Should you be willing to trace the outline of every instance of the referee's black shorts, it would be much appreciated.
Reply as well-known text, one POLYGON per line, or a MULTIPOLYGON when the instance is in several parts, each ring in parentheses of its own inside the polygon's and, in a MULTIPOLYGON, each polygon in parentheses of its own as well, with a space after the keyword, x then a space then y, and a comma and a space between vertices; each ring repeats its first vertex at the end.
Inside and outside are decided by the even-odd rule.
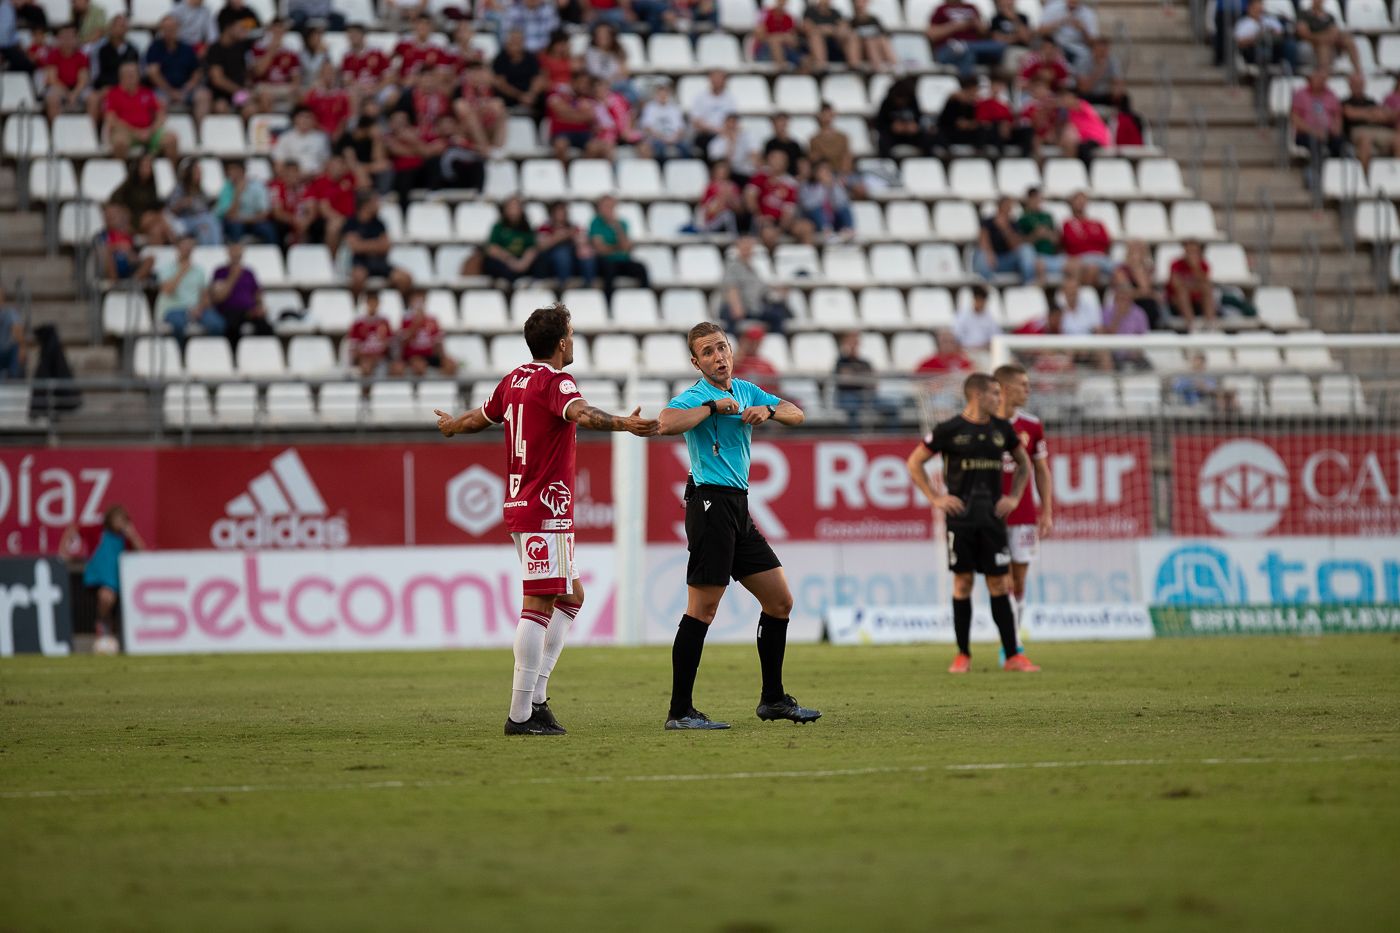
POLYGON ((766 539, 756 527, 749 514, 746 491, 730 487, 688 484, 686 492, 686 513, 685 524, 689 554, 686 583, 697 586, 721 585, 782 566, 766 539))

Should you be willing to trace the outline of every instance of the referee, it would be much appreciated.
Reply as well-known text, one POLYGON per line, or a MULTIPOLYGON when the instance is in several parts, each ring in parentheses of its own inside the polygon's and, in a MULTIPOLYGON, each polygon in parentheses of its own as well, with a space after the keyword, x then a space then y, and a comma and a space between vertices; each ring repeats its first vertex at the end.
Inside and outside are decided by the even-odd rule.
POLYGON ((804 421, 802 410, 746 381, 733 378, 733 351, 721 327, 704 321, 691 329, 687 337, 693 364, 704 378, 672 400, 659 416, 661 435, 684 434, 691 466, 685 497, 689 557, 687 570, 688 600, 673 646, 673 689, 666 730, 728 729, 730 724, 713 720, 694 708, 692 693, 707 633, 731 578, 740 582, 761 604, 756 643, 762 671, 762 693, 755 713, 762 720, 816 721, 822 713, 802 707, 783 690, 782 673, 788 623, 793 601, 780 561, 749 515, 747 499, 752 428, 771 419, 792 427, 804 421))

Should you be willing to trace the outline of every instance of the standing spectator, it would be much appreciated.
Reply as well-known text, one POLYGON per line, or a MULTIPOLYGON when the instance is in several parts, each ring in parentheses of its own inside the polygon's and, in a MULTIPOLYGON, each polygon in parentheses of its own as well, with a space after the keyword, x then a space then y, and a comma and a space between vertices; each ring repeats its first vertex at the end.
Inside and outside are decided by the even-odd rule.
POLYGON ((594 287, 598 272, 595 251, 585 231, 570 221, 567 202, 557 201, 549 205, 547 218, 537 232, 537 246, 545 269, 553 272, 561 292, 568 286, 568 282, 576 276, 582 279, 585 287, 594 287))
POLYGON ((336 32, 344 31, 346 27, 346 17, 335 9, 332 0, 288 0, 287 11, 292 23, 298 31, 304 30, 313 23, 319 23, 324 27, 336 32))
POLYGON ((694 142, 697 149, 702 152, 707 151, 711 139, 719 133, 728 117, 738 112, 737 102, 727 87, 726 71, 715 69, 708 74, 709 87, 693 99, 690 110, 690 123, 695 134, 694 142))
POLYGON ((502 204, 500 216, 490 232, 485 252, 484 269, 486 275, 493 278, 503 279, 512 284, 521 278, 531 276, 538 253, 535 234, 524 214, 522 203, 519 197, 511 197, 502 204))
POLYGON ((457 368, 456 362, 445 353, 442 328, 434 317, 426 311, 426 293, 420 288, 415 288, 409 293, 405 318, 398 335, 402 363, 396 375, 406 367, 414 376, 425 376, 430 367, 437 368, 445 376, 455 375, 457 368))
POLYGON ((772 0, 772 5, 761 10, 753 36, 753 56, 755 61, 769 62, 801 69, 805 61, 796 21, 786 8, 787 0, 772 0))
POLYGON ((568 162, 571 148, 581 151, 585 157, 601 158, 607 155, 605 142, 594 135, 598 114, 591 95, 592 78, 580 68, 573 76, 570 86, 555 89, 546 99, 546 108, 549 118, 549 137, 555 156, 561 161, 568 162))
POLYGON ((174 242, 174 233, 165 214, 165 202, 158 192, 154 175, 154 156, 145 153, 140 158, 127 163, 126 177, 111 194, 110 201, 125 208, 133 220, 135 228, 149 245, 165 245, 174 242))
POLYGON ((225 182, 213 210, 221 220, 226 241, 237 241, 249 236, 264 244, 276 244, 279 238, 271 217, 271 198, 267 187, 261 179, 248 176, 244 160, 230 160, 224 163, 225 182))
POLYGON ((716 161, 710 164, 710 179, 697 207, 695 223, 696 232, 704 234, 723 233, 733 236, 738 230, 738 216, 742 209, 742 193, 740 187, 730 176, 730 165, 724 161, 716 161))
POLYGON ((1359 73, 1353 73, 1348 77, 1350 93, 1348 99, 1342 102, 1343 134, 1352 144, 1364 170, 1369 171, 1370 161, 1378 149, 1383 154, 1396 152, 1396 127, 1400 122, 1400 95, 1392 94, 1388 100, 1396 101, 1397 105, 1393 111, 1366 94, 1366 76, 1359 73))
POLYGON ((1082 191, 1074 194, 1070 201, 1071 215, 1062 226, 1061 241, 1065 253, 1079 265, 1081 282, 1092 287, 1096 286, 1100 278, 1112 275, 1116 265, 1110 256, 1112 242, 1107 230, 1101 222, 1087 216, 1088 196, 1082 191))
POLYGON ((121 649, 116 641, 114 620, 120 592, 120 579, 119 566, 121 554, 129 550, 133 552, 145 550, 146 546, 125 508, 115 504, 104 513, 103 530, 97 546, 84 568, 83 585, 95 593, 97 641, 93 648, 99 653, 114 654, 121 649))
POLYGON ((181 235, 192 236, 200 246, 217 246, 223 244, 222 227, 203 191, 201 166, 195 158, 188 158, 181 163, 177 172, 176 183, 167 201, 167 213, 172 219, 172 223, 181 235))
MULTIPOLYGON (((1116 336, 1140 336, 1150 332, 1146 312, 1132 300, 1131 293, 1115 290, 1110 295, 1108 303, 1103 307, 1101 333, 1116 336)), ((1117 350, 1110 354, 1104 354, 1101 359, 1101 368, 1108 369, 1130 367, 1139 368, 1145 367, 1145 359, 1139 350, 1117 350)))
POLYGON ((214 110, 221 113, 234 112, 247 115, 254 111, 255 104, 252 98, 248 60, 248 45, 244 37, 246 28, 242 19, 230 19, 221 29, 218 41, 206 50, 204 58, 205 71, 214 110))
POLYGON ((834 367, 835 385, 835 400, 838 408, 846 412, 851 426, 855 426, 862 413, 869 411, 877 412, 884 421, 893 421, 898 417, 899 409, 898 403, 878 393, 873 365, 859 354, 860 334, 853 330, 839 335, 838 356, 834 367))
POLYGON ((636 280, 640 288, 649 288, 649 272, 643 264, 631 258, 630 252, 632 245, 627 222, 617 216, 617 198, 608 195, 597 201, 597 213, 589 227, 588 234, 591 245, 597 256, 605 294, 611 296, 616 278, 628 277, 636 280))
POLYGON ((1090 45, 1090 55, 1076 67, 1076 91, 1084 100, 1096 105, 1106 105, 1124 109, 1129 109, 1124 72, 1117 56, 1112 53, 1109 40, 1103 36, 1094 38, 1090 45))
POLYGON ((1016 274, 1024 282, 1035 280, 1041 273, 1036 247, 1021 235, 1011 211, 1016 204, 1012 198, 1003 197, 998 200, 994 215, 982 221, 977 248, 973 253, 972 260, 973 271, 987 282, 1002 274, 1016 274))
MULTIPOLYGON (((936 352, 921 362, 916 368, 915 372, 921 374, 939 374, 968 372, 974 369, 974 362, 963 349, 954 330, 944 329, 935 330, 936 352)), ((974 292, 983 287, 974 285, 974 292)), ((985 301, 985 288, 983 291, 985 301)))
POLYGON ((772 121, 773 135, 764 145, 762 154, 765 159, 769 153, 775 150, 782 150, 787 155, 787 164, 790 170, 797 172, 805 156, 802 145, 790 136, 790 118, 788 114, 780 112, 774 115, 772 121))
POLYGON ((392 337, 392 327, 388 320, 380 314, 380 295, 377 290, 364 294, 364 311, 353 322, 347 334, 351 366, 363 378, 371 378, 388 359, 392 337))
POLYGON ((243 265, 243 242, 237 241, 229 244, 227 264, 216 270, 208 289, 209 303, 225 323, 225 334, 235 349, 245 327, 251 329, 255 335, 272 336, 276 334, 267 320, 261 299, 261 287, 252 270, 243 265))
POLYGON ((1142 308, 1152 329, 1160 329, 1162 313, 1155 284, 1153 259, 1146 243, 1141 240, 1127 240, 1124 261, 1113 271, 1112 290, 1127 292, 1132 298, 1134 304, 1142 308))
POLYGON ((1053 0, 1043 8, 1039 29, 1039 33, 1063 51, 1072 64, 1077 67, 1090 57, 1089 42, 1100 34, 1096 13, 1080 0, 1053 0))
POLYGON ((817 233, 849 241, 854 235, 854 220, 852 212, 850 195, 842 181, 838 179, 829 163, 822 161, 814 164, 813 179, 802 186, 800 194, 800 202, 804 216, 813 224, 817 233))
POLYGON ((216 335, 224 333, 225 323, 216 311, 207 308, 205 303, 206 275, 202 268, 191 260, 196 241, 192 236, 182 235, 177 242, 177 251, 175 259, 157 271, 158 286, 155 314, 157 320, 168 326, 182 345, 192 325, 197 325, 202 333, 216 335))
POLYGON ((707 158, 712 163, 723 161, 729 164, 730 172, 736 183, 744 186, 758 170, 759 147, 751 135, 744 130, 737 115, 731 114, 725 118, 720 132, 710 138, 706 151, 707 158))
POLYGON ((884 158, 892 158, 896 146, 906 146, 915 149, 919 155, 929 155, 931 141, 923 125, 923 116, 917 95, 917 76, 907 75, 898 79, 891 85, 879 107, 874 121, 878 140, 878 154, 884 158))
POLYGON ((558 10, 553 0, 518 0, 501 16, 500 37, 506 37, 513 32, 522 33, 526 50, 537 54, 550 44, 552 35, 561 27, 558 10))
POLYGON ((77 30, 71 23, 59 27, 57 34, 57 46, 48 50, 43 62, 45 82, 44 90, 47 116, 51 122, 63 111, 79 109, 90 90, 89 84, 91 72, 89 58, 78 45, 77 30))
POLYGON ((832 62, 847 64, 853 68, 861 66, 861 47, 850 25, 840 13, 831 6, 831 0, 816 0, 805 9, 802 27, 813 71, 824 72, 832 62))
POLYGON ((210 91, 202 84, 203 72, 199 56, 194 47, 179 39, 179 23, 173 16, 168 15, 162 18, 158 26, 158 38, 148 47, 145 58, 145 74, 147 82, 156 90, 167 106, 192 108, 196 122, 209 112, 211 105, 210 91))
POLYGON ((273 163, 278 164, 290 161, 295 162, 305 175, 312 176, 320 173, 330 155, 329 140, 325 131, 318 126, 315 115, 311 109, 305 106, 300 106, 293 112, 292 125, 278 136, 271 152, 273 163))
POLYGON ((291 103, 298 95, 301 85, 301 74, 302 64, 300 56, 285 43, 289 25, 285 19, 277 19, 270 24, 261 43, 252 49, 252 70, 260 106, 265 109, 281 108, 291 103))
POLYGON ((71 13, 70 20, 76 28, 78 45, 86 48, 97 42, 104 36, 108 24, 107 13, 102 5, 93 3, 92 0, 71 0, 71 13))
POLYGON ((798 183, 788 170, 786 154, 781 150, 774 150, 768 154, 763 170, 751 177, 744 190, 745 206, 754 226, 765 244, 771 250, 775 248, 782 234, 787 234, 805 244, 811 244, 814 239, 814 227, 810 221, 801 216, 798 204, 798 183))
POLYGON ((3 286, 0 286, 0 379, 22 379, 26 373, 27 359, 27 345, 23 315, 16 306, 8 301, 3 286))
POLYGON ((662 79, 655 87, 652 98, 643 106, 637 126, 642 136, 639 151, 644 158, 653 158, 662 163, 671 158, 691 158, 692 150, 686 140, 687 126, 684 113, 672 97, 672 89, 669 79, 662 79))
POLYGON ((1077 275, 1077 267, 1067 269, 1068 261, 1061 249, 1060 231, 1051 214, 1044 209, 1041 189, 1036 186, 1027 190, 1022 212, 1016 223, 1017 232, 1035 249, 1035 283, 1044 286, 1048 278, 1058 279, 1065 274, 1077 275))
POLYGON ((1337 52, 1344 52, 1350 59, 1353 73, 1362 74, 1364 70, 1359 58, 1357 46, 1351 35, 1342 28, 1334 16, 1325 8, 1324 0, 1313 0, 1305 9, 1300 5, 1296 25, 1297 37, 1313 47, 1316 70, 1329 75, 1337 52))
POLYGON ((362 292, 370 277, 387 279, 392 286, 402 291, 412 286, 411 277, 403 270, 392 267, 387 259, 393 245, 380 215, 381 201, 373 192, 365 192, 359 197, 354 214, 345 224, 342 231, 343 243, 351 258, 351 290, 357 294, 362 292))
POLYGON ((998 66, 1005 54, 1005 46, 995 38, 991 38, 977 8, 964 0, 949 0, 935 9, 925 32, 932 46, 935 61, 941 64, 955 66, 963 77, 972 75, 978 65, 998 66))
POLYGON ((871 71, 886 73, 894 71, 899 66, 889 34, 884 24, 869 11, 870 0, 855 0, 853 15, 850 24, 858 52, 858 60, 864 60, 871 71))
POLYGON ((988 290, 983 285, 972 285, 969 291, 970 302, 959 309, 955 317, 953 332, 960 347, 976 350, 987 350, 992 338, 1002 333, 1002 329, 991 313, 988 301, 988 290))
POLYGON ((783 287, 769 287, 763 280, 753 263, 755 240, 751 235, 738 237, 733 251, 724 268, 721 290, 722 300, 719 311, 721 321, 727 333, 737 333, 754 323, 762 325, 769 332, 782 334, 791 313, 787 304, 787 289, 783 287))
POLYGON ((777 395, 779 388, 777 368, 761 354, 761 345, 767 333, 764 327, 755 324, 744 329, 740 335, 738 346, 734 355, 733 377, 742 378, 757 385, 765 391, 777 395))
POLYGON ((1057 294, 1054 303, 1062 312, 1058 333, 1070 336, 1088 336, 1098 331, 1102 323, 1102 311, 1096 293, 1089 288, 1081 286, 1077 280, 1067 279, 1057 294))
POLYGON ((1309 76, 1306 84, 1293 93, 1290 123, 1296 145, 1307 150, 1316 163, 1322 153, 1338 159, 1343 154, 1342 117, 1341 102, 1328 86, 1326 71, 1314 70, 1309 76))
POLYGON ((182 0, 171 7, 171 14, 177 21, 179 28, 179 40, 199 50, 217 40, 219 33, 214 16, 204 5, 203 0, 182 0))
POLYGON ((105 103, 104 132, 116 157, 125 159, 133 146, 138 146, 150 153, 160 152, 173 161, 178 155, 178 141, 174 134, 165 134, 166 111, 154 92, 141 84, 139 66, 133 61, 120 66, 118 84, 108 91, 105 103))
POLYGON ((497 94, 510 106, 521 106, 533 110, 549 89, 536 54, 526 49, 523 32, 514 31, 507 34, 501 50, 493 61, 492 70, 494 75, 493 86, 497 94))
POLYGON ((1236 23, 1234 31, 1235 44, 1241 56, 1249 64, 1262 67, 1272 64, 1285 64, 1290 73, 1298 71, 1299 60, 1295 40, 1278 17, 1264 10, 1263 0, 1250 0, 1243 16, 1236 23))
POLYGON ((1183 242, 1183 255, 1171 264, 1167 286, 1167 295, 1175 312, 1185 321, 1188 331, 1196 331, 1198 319, 1204 319, 1204 328, 1214 329, 1218 322, 1215 294, 1209 264, 1205 259, 1202 245, 1197 239, 1183 242))
POLYGON ((814 164, 820 161, 828 162, 836 173, 843 176, 852 173, 854 169, 853 154, 849 136, 834 125, 835 113, 833 106, 824 103, 818 113, 818 131, 810 138, 808 150, 809 157, 814 164))

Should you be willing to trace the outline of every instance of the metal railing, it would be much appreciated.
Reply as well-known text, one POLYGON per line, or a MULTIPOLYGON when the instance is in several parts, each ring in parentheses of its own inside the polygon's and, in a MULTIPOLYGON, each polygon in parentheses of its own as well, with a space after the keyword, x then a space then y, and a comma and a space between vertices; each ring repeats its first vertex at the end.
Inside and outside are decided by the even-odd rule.
POLYGON ((1262 285, 1269 286, 1271 279, 1271 268, 1274 232, 1276 218, 1274 200, 1267 186, 1262 185, 1257 188, 1255 225, 1256 241, 1253 257, 1256 272, 1262 285))

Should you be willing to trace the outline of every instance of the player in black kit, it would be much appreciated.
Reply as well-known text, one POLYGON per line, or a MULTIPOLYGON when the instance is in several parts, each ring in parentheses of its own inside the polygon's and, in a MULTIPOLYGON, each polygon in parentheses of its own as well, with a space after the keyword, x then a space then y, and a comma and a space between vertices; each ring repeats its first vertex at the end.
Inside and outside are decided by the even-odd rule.
POLYGON ((1006 654, 1003 670, 1029 672, 1040 670, 1019 649, 1009 590, 1010 553, 1005 519, 1024 494, 1031 472, 1031 462, 1011 423, 995 415, 1001 404, 1001 386, 989 375, 975 372, 964 381, 965 408, 961 414, 938 424, 910 454, 907 464, 912 480, 930 502, 936 514, 942 513, 946 520, 950 569, 953 573, 953 623, 959 652, 948 672, 965 673, 970 670, 971 597, 976 573, 983 573, 990 596, 991 610, 1006 654), (935 455, 942 455, 947 495, 936 494, 925 465, 935 455), (1003 460, 1008 453, 1016 463, 1011 493, 1002 496, 1003 460))

